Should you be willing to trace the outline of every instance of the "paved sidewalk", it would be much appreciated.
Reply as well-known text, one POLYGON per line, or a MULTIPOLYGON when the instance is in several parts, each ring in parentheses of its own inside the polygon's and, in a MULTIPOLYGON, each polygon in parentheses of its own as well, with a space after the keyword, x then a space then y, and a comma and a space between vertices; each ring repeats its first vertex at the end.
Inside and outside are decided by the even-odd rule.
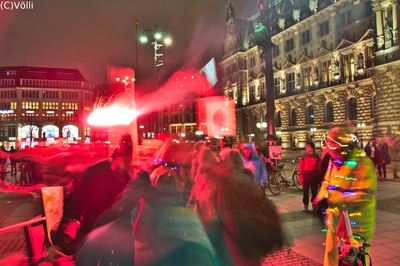
MULTIPOLYGON (((302 212, 302 194, 293 187, 289 187, 285 193, 276 196, 267 191, 268 197, 274 202, 281 213, 287 232, 294 238, 293 246, 282 251, 272 254, 266 258, 263 265, 322 265, 324 250, 325 235, 322 231, 323 228, 319 220, 314 217, 311 212, 302 212)), ((378 200, 375 235, 372 240, 370 252, 374 266, 383 266, 400 265, 400 255, 398 247, 400 239, 399 221, 400 217, 400 179, 391 179, 392 175, 388 175, 388 182, 378 182, 378 200)), ((22 195, 0 193, 0 228, 30 219, 44 212, 40 201, 36 200, 30 195, 22 195)), ((25 239, 23 229, 0 235, 0 266, 7 265, 28 265, 25 239)), ((136 251, 136 260, 135 265, 144 265, 155 255, 150 249, 144 252, 136 251)), ((290 165, 284 166, 288 174, 290 165)), ((141 244, 135 243, 136 248, 141 244)))

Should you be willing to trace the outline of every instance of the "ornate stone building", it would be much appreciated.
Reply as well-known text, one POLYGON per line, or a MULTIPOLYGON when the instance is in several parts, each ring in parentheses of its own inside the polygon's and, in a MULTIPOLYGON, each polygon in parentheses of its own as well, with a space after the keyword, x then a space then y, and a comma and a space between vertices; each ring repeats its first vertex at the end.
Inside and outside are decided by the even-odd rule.
MULTIPOLYGON (((332 126, 352 124, 362 144, 375 135, 393 135, 400 130, 400 55, 398 34, 399 16, 399 0, 375 1, 359 0, 282 0, 270 5, 272 42, 277 46, 272 49, 272 57, 275 99, 275 122, 276 134, 283 148, 303 148, 307 141, 314 140, 317 146, 323 134, 332 126)), ((237 109, 237 137, 243 135, 246 140, 260 142, 265 132, 256 127, 256 123, 266 121, 266 100, 265 61, 260 57, 261 49, 255 43, 253 30, 259 21, 259 13, 249 18, 241 18, 236 15, 233 5, 230 3, 227 14, 225 39, 223 46, 223 57, 220 63, 224 95, 234 98, 237 109)))

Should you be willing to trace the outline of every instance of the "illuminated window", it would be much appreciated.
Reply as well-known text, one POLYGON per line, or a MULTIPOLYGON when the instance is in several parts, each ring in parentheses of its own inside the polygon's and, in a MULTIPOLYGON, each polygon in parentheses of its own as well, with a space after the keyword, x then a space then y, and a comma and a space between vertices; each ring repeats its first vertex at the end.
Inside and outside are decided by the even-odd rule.
POLYGON ((59 108, 59 103, 57 102, 43 102, 42 105, 42 109, 49 110, 58 110, 59 108))
POLYGON ((39 109, 39 102, 22 102, 22 109, 39 109))
POLYGON ((70 103, 62 103, 62 110, 78 110, 78 104, 76 103, 72 103, 68 102, 70 103))

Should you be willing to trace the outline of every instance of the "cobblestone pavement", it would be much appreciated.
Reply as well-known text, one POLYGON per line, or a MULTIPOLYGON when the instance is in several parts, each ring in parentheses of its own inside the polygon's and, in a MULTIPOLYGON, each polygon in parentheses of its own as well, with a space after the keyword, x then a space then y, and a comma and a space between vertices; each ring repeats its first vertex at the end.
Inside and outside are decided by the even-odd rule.
POLYGON ((32 200, 32 196, 30 195, 18 194, 14 194, 10 193, 3 196, 0 201, 0 224, 16 210, 21 204, 31 202, 32 200))
POLYGON ((274 266, 291 265, 298 266, 296 265, 318 266, 322 266, 323 264, 319 262, 314 261, 298 253, 293 251, 289 248, 288 248, 273 253, 265 258, 263 261, 262 265, 269 266, 274 266))

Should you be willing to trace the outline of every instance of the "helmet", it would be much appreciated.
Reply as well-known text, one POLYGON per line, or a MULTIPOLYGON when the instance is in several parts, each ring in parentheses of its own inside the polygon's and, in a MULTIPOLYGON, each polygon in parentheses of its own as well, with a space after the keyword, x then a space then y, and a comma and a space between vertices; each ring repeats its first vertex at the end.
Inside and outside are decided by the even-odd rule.
POLYGON ((125 134, 121 136, 119 143, 119 148, 118 155, 121 156, 131 156, 132 154, 132 139, 130 134, 126 133, 125 134))
POLYGON ((347 155, 351 150, 357 146, 358 139, 349 128, 343 127, 335 127, 323 135, 321 146, 322 148, 327 150, 333 158, 335 160, 341 163, 346 159, 347 155))

